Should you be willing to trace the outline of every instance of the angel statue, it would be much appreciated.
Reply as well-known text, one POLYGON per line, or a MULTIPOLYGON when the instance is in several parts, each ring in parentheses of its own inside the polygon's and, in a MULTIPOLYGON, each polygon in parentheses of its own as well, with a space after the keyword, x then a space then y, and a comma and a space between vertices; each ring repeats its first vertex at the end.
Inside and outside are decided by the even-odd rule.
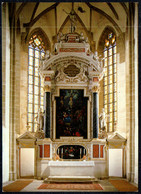
POLYGON ((38 129, 39 131, 43 130, 44 124, 44 114, 41 110, 41 108, 39 108, 38 114, 35 118, 37 121, 38 129))
POLYGON ((106 131, 106 127, 107 117, 109 117, 109 115, 105 113, 105 109, 103 107, 102 112, 99 117, 100 127, 101 131, 106 131))
POLYGON ((98 52, 96 50, 93 57, 94 59, 95 60, 99 60, 98 52))

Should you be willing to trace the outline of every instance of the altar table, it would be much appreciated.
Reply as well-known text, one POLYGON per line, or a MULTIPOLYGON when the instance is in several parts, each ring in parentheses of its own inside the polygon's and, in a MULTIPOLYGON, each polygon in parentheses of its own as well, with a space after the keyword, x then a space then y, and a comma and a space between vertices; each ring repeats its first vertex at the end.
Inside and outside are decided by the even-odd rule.
POLYGON ((72 182, 89 181, 94 181, 95 177, 94 176, 94 168, 95 164, 94 161, 49 161, 48 165, 49 171, 49 176, 44 180, 48 182, 53 181, 68 181, 72 182))

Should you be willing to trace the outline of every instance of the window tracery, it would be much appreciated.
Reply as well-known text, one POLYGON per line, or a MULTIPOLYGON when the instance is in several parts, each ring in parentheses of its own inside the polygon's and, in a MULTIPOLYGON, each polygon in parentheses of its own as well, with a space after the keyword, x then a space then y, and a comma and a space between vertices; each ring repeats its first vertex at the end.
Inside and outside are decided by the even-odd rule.
POLYGON ((41 36, 37 34, 33 34, 35 35, 32 35, 29 41, 28 50, 28 95, 27 114, 27 123, 30 127, 29 131, 36 132, 38 126, 36 118, 39 110, 40 108, 42 112, 43 110, 43 103, 44 99, 43 90, 43 79, 40 77, 38 69, 40 65, 41 56, 42 57, 44 57, 45 53, 45 44, 41 36))
POLYGON ((105 67, 104 82, 104 105, 105 111, 109 116, 109 118, 107 124, 107 132, 110 132, 115 131, 117 123, 117 82, 117 65, 116 54, 117 52, 116 39, 115 35, 111 32, 111 34, 110 32, 105 40, 104 51, 103 50, 104 58, 104 69, 105 67))

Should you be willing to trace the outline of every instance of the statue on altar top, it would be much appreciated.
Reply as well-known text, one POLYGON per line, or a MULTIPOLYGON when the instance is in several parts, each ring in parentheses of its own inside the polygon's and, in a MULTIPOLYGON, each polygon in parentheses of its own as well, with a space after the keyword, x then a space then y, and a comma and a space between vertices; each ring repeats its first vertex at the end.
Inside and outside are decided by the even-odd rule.
POLYGON ((63 9, 64 12, 69 15, 71 23, 71 33, 74 33, 76 29, 76 16, 74 10, 72 9, 70 13, 68 13, 63 9))

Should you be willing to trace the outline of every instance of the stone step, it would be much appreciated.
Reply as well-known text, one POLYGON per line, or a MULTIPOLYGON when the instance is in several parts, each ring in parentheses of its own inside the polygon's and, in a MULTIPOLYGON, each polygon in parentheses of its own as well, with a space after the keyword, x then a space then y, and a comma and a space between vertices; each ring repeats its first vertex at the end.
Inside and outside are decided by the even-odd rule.
POLYGON ((97 178, 90 176, 50 176, 43 181, 48 183, 49 182, 97 182, 98 181, 97 178))

